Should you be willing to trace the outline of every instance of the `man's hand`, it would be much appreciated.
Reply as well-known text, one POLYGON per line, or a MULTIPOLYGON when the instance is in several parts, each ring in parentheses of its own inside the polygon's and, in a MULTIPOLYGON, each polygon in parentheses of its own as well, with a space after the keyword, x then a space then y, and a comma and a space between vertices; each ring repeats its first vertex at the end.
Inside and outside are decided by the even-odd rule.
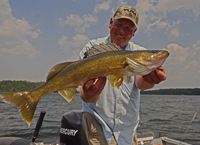
POLYGON ((98 78, 89 80, 86 82, 84 84, 81 89, 81 97, 84 102, 89 102, 87 103, 92 102, 90 103, 98 101, 100 97, 100 93, 101 93, 106 83, 106 77, 100 77, 98 78))
POLYGON ((166 80, 166 77, 164 68, 163 68, 161 65, 158 69, 152 72, 151 73, 144 76, 143 77, 144 81, 145 81, 150 84, 158 84, 162 81, 166 80))
POLYGON ((166 80, 166 76, 164 68, 161 66, 158 68, 156 68, 158 69, 144 76, 138 75, 137 77, 136 75, 136 80, 135 80, 137 88, 141 89, 139 90, 144 90, 153 88, 155 84, 158 84, 163 81, 166 80))

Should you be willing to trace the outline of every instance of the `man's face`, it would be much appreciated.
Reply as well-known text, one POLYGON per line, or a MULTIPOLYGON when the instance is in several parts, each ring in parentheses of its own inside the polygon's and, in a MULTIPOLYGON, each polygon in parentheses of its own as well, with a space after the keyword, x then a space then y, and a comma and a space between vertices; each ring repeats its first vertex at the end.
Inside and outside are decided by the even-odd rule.
POLYGON ((135 27, 134 23, 131 21, 127 19, 117 19, 111 18, 109 26, 110 30, 111 41, 115 43, 123 48, 125 48, 125 47, 130 40, 134 35, 137 29, 137 27, 135 27))

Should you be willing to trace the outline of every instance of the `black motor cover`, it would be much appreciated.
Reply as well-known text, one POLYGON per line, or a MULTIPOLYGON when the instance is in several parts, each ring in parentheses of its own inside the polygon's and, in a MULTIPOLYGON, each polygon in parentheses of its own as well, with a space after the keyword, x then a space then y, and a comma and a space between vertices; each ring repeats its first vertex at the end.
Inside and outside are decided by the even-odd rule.
POLYGON ((30 145, 30 141, 20 138, 16 137, 0 137, 0 145, 30 145))
POLYGON ((88 145, 88 143, 85 134, 83 130, 82 123, 82 112, 80 111, 72 111, 65 114, 64 115, 61 121, 60 136, 60 143, 64 143, 68 145, 68 144, 73 145, 88 145))

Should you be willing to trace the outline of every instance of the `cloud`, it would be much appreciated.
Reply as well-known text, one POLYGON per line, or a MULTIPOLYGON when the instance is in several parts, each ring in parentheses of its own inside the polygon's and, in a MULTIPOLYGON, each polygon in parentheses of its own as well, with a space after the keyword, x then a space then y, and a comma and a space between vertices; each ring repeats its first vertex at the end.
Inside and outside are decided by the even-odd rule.
POLYGON ((17 19, 14 17, 12 15, 11 9, 8 0, 2 0, 0 3, 0 51, 1 55, 5 55, 33 57, 38 53, 28 41, 25 37, 29 36, 33 39, 39 38, 38 37, 40 33, 41 33, 39 29, 35 30, 33 30, 33 28, 29 23, 28 21, 23 18, 21 19, 17 19))
POLYGON ((93 23, 99 22, 98 21, 97 17, 90 14, 84 14, 81 18, 80 15, 78 15, 70 14, 70 15, 66 17, 66 20, 61 18, 59 18, 59 23, 62 27, 63 26, 69 25, 74 27, 76 32, 80 33, 84 33, 86 28, 91 27, 89 26, 93 23))
POLYGON ((59 23, 63 26, 68 25, 76 27, 80 27, 80 25, 82 25, 84 23, 82 19, 79 15, 70 14, 70 15, 66 17, 66 20, 62 19, 63 18, 59 18, 59 23))
POLYGON ((170 55, 167 61, 166 66, 167 64, 166 70, 168 77, 169 82, 174 82, 178 83, 176 85, 180 86, 180 84, 184 86, 184 85, 193 86, 195 87, 196 86, 194 85, 199 83, 200 67, 200 65, 197 58, 195 61, 194 53, 197 54, 195 53, 199 50, 200 44, 200 39, 198 42, 193 45, 193 49, 189 48, 184 48, 184 47, 174 43, 169 44, 167 47, 167 48, 170 53, 170 55))
POLYGON ((193 45, 193 53, 191 54, 196 55, 197 52, 200 51, 200 39, 194 44, 193 45))
POLYGON ((22 18, 22 20, 14 18, 15 17, 7 17, 0 25, 0 34, 1 38, 3 36, 16 37, 14 38, 18 37, 22 38, 22 37, 30 35, 28 36, 30 36, 34 39, 36 39, 39 35, 40 31, 39 29, 35 31, 33 31, 31 26, 30 26, 29 22, 22 18))
POLYGON ((192 72, 200 70, 200 65, 198 63, 198 61, 197 63, 194 59, 193 61, 189 62, 189 64, 185 66, 184 66, 182 70, 187 71, 192 71, 192 72))
POLYGON ((76 61, 80 59, 79 54, 81 50, 82 49, 76 49, 78 50, 74 50, 73 53, 70 58, 67 58, 67 61, 76 61))
POLYGON ((118 4, 119 6, 124 5, 128 4, 127 3, 126 1, 122 0, 118 0, 118 4))
POLYGON ((77 36, 74 36, 72 40, 68 40, 70 39, 66 36, 64 34, 61 38, 61 39, 58 40, 58 45, 59 43, 60 48, 66 50, 72 48, 76 48, 83 47, 89 40, 88 36, 79 34, 75 35, 77 36))
POLYGON ((10 42, 7 41, 7 43, 10 43, 5 46, 8 46, 4 48, 0 45, 1 46, 0 51, 1 56, 24 56, 32 58, 38 53, 27 40, 26 39, 20 40, 22 39, 10 42))
POLYGON ((137 2, 136 8, 140 15, 139 25, 142 29, 144 32, 148 32, 151 33, 151 31, 159 29, 160 30, 164 30, 166 35, 170 37, 177 38, 184 34, 180 33, 179 27, 180 23, 184 22, 178 17, 174 20, 170 21, 168 17, 168 13, 176 11, 180 11, 185 15, 192 17, 194 17, 194 20, 197 20, 200 13, 199 9, 200 5, 200 1, 198 0, 189 1, 187 0, 175 0, 177 1, 171 0, 141 0, 137 2))
POLYGON ((88 28, 93 24, 98 22, 99 21, 97 15, 98 13, 102 11, 106 11, 109 10, 111 2, 113 1, 109 0, 98 4, 95 6, 92 14, 85 14, 81 16, 79 15, 72 14, 68 15, 65 19, 61 18, 58 19, 59 23, 61 26, 65 26, 67 25, 72 26, 74 27, 76 32, 80 33, 84 33, 86 29, 87 28, 88 28))
POLYGON ((187 48, 182 48, 184 47, 177 45, 179 44, 172 43, 167 46, 167 47, 170 53, 170 64, 174 65, 177 64, 184 62, 189 54, 189 49, 187 48))
POLYGON ((169 12, 176 11, 181 9, 185 11, 185 12, 192 11, 191 16, 192 16, 196 19, 200 14, 199 8, 200 6, 200 1, 198 0, 194 0, 190 1, 186 0, 175 0, 177 1, 171 0, 159 0, 157 6, 159 10, 160 11, 169 12))
POLYGON ((96 14, 101 11, 105 11, 109 10, 111 2, 113 1, 109 0, 107 1, 105 1, 101 3, 96 5, 94 8, 94 12, 92 13, 96 14))
POLYGON ((182 34, 180 31, 178 26, 181 21, 179 18, 177 21, 173 21, 172 24, 167 20, 165 21, 161 21, 163 20, 159 19, 156 21, 148 24, 144 31, 149 33, 154 30, 155 27, 158 30, 165 30, 164 34, 165 32, 165 36, 166 35, 170 37, 177 38, 179 38, 180 34, 181 36, 182 34))

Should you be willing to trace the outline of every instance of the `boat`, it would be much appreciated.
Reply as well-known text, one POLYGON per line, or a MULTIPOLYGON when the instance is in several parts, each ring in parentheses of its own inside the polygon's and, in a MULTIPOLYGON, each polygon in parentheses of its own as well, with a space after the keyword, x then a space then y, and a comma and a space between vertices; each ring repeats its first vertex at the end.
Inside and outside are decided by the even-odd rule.
MULTIPOLYGON (((73 110, 63 115, 61 122, 60 133, 60 145, 88 145, 88 143, 82 127, 82 112, 79 110, 73 110)), ((154 133, 147 129, 140 129, 142 130, 137 130, 137 135, 138 145, 192 145, 187 143, 173 139, 166 137, 160 137, 156 138, 154 137, 154 133)), ((36 125, 35 132, 34 130, 32 141, 27 140, 22 138, 14 137, 0 137, 0 145, 37 145, 36 142, 37 144, 36 139, 38 136, 40 128, 42 124, 43 119, 45 115, 45 112, 41 112, 40 116, 36 125)), ((45 143, 41 143, 41 145, 45 145, 45 143)))

